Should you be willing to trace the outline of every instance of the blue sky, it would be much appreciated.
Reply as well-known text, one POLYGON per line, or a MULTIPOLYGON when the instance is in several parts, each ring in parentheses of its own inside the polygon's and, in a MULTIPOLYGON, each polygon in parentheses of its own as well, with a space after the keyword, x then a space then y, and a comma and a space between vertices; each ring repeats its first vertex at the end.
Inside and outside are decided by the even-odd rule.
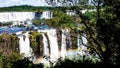
POLYGON ((44 6, 45 4, 43 1, 45 0, 0 0, 0 7, 4 7, 16 5, 27 5, 40 6, 44 6))

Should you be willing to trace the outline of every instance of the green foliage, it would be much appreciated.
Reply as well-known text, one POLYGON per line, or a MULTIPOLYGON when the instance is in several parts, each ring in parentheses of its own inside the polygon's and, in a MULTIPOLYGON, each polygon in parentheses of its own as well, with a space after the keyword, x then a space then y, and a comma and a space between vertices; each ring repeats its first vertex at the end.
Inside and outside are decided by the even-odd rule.
POLYGON ((32 12, 30 11, 35 12, 40 11, 53 10, 57 9, 62 10, 66 9, 68 7, 50 7, 46 6, 48 7, 42 6, 33 6, 27 5, 24 5, 20 6, 16 6, 6 7, 2 7, 0 8, 0 12, 13 12, 14 11, 21 12, 19 11, 24 12, 28 11, 29 13, 29 11, 32 12))
POLYGON ((89 18, 86 19, 92 20, 90 19, 95 19, 96 13, 95 11, 88 11, 84 13, 84 16, 89 18))
POLYGON ((46 8, 48 7, 36 7, 25 5, 21 5, 23 6, 18 6, 6 7, 0 8, 0 12, 4 12, 8 11, 6 12, 10 11, 8 12, 17 11, 23 11, 21 12, 26 11, 34 11, 35 12, 39 10, 40 11, 45 9, 46 8))
POLYGON ((13 68, 43 68, 43 64, 33 64, 33 62, 31 60, 30 62, 28 58, 24 58, 26 59, 21 59, 16 61, 11 64, 14 64, 10 67, 13 68))
POLYGON ((33 49, 34 50, 37 50, 35 49, 34 49, 36 45, 37 47, 38 45, 38 43, 36 41, 36 37, 40 37, 40 33, 36 31, 34 32, 30 32, 30 34, 31 46, 33 49))
MULTIPOLYGON (((7 35, 9 34, 6 33, 4 33, 0 35, 0 68, 22 68, 20 67, 25 68, 39 68, 37 67, 42 68, 43 68, 43 65, 41 64, 33 64, 33 62, 28 60, 28 58, 23 59, 23 56, 19 54, 18 48, 17 44, 18 46, 18 41, 19 41, 16 35, 14 34, 7 35)), ((31 48, 32 47, 34 52, 37 51, 39 51, 37 50, 42 48, 39 47, 38 49, 39 43, 38 43, 40 40, 39 41, 40 37, 40 33, 38 32, 30 32, 31 38, 29 39, 33 42, 30 44, 32 44, 31 48)))
POLYGON ((98 62, 94 63, 92 62, 94 61, 89 58, 86 59, 78 60, 76 60, 76 61, 68 59, 63 60, 59 59, 59 60, 54 67, 55 68, 91 68, 89 67, 96 68, 103 68, 105 67, 101 64, 103 63, 98 62))
POLYGON ((37 58, 41 56, 40 55, 44 54, 43 53, 43 48, 42 37, 40 33, 36 31, 32 32, 30 32, 30 43, 31 41, 30 46, 32 47, 33 51, 37 58))
POLYGON ((12 25, 12 22, 1 23, 0 21, 0 26, 8 26, 12 25))
POLYGON ((5 33, 1 35, 0 38, 0 64, 1 68, 9 68, 13 65, 11 63, 16 61, 22 58, 21 57, 19 54, 18 49, 17 51, 18 46, 17 48, 17 43, 18 39, 17 39, 16 35, 12 34, 13 35, 7 35, 9 34, 5 33))
MULTIPOLYGON (((111 61, 109 58, 113 59, 113 56, 115 59, 119 59, 117 58, 114 57, 119 57, 120 57, 120 52, 119 54, 120 48, 119 50, 120 45, 119 41, 120 42, 119 38, 120 39, 119 35, 120 33, 120 24, 119 26, 120 19, 119 19, 120 17, 118 15, 120 14, 119 11, 120 11, 118 7, 120 6, 118 3, 120 3, 120 0, 108 1, 110 0, 104 0, 105 4, 104 5, 104 9, 102 13, 101 13, 99 18, 98 18, 96 26, 97 30, 97 32, 98 36, 97 36, 101 43, 102 41, 105 46, 106 51, 104 52, 103 53, 104 61, 109 61, 106 63, 110 63, 111 61)), ((119 64, 119 63, 118 61, 120 60, 114 60, 112 63, 119 64)))
POLYGON ((80 20, 73 19, 75 18, 72 16, 70 16, 65 13, 61 11, 56 11, 58 10, 54 11, 53 12, 53 18, 51 19, 45 20, 45 23, 50 26, 53 27, 59 28, 60 27, 75 27, 77 24, 78 22, 79 24, 80 20))
POLYGON ((42 20, 38 19, 33 19, 33 24, 36 26, 40 25, 42 20))
MULTIPOLYGON (((92 0, 95 2, 95 6, 88 6, 91 8, 96 8, 96 11, 94 12, 88 12, 88 10, 85 14, 81 14, 80 10, 83 9, 87 8, 86 5, 87 5, 86 0, 80 3, 84 3, 80 6, 64 7, 41 7, 23 6, 16 6, 12 7, 0 8, 0 11, 36 11, 41 10, 39 11, 48 10, 52 10, 54 9, 52 8, 56 8, 54 12, 53 10, 53 17, 52 19, 45 20, 45 24, 46 24, 52 27, 59 28, 64 27, 68 29, 70 28, 73 29, 80 28, 87 36, 88 44, 91 50, 92 52, 92 50, 96 52, 103 62, 103 64, 108 65, 116 64, 116 65, 120 63, 120 59, 119 61, 120 55, 120 34, 120 16, 119 18, 120 12, 120 8, 119 10, 120 4, 120 0, 103 0, 104 2, 105 3, 101 4, 102 0, 92 0), (65 8, 70 9, 76 11, 76 13, 80 16, 70 16, 66 14, 65 13, 65 8), (78 25, 79 22, 80 24, 80 26, 76 26, 78 25), (58 10, 63 10, 61 11, 58 10)), ((5 34, 0 36, 0 62, 3 62, 4 60, 4 63, 0 63, 1 66, 2 64, 2 67, 5 63, 7 67, 11 65, 10 62, 16 62, 19 57, 17 53, 14 48, 15 48, 17 42, 12 43, 14 42, 13 41, 17 40, 13 35, 9 35, 5 34), (13 49, 10 48, 12 47, 13 49)), ((91 59, 86 59, 88 60, 82 60, 85 62, 77 61, 78 63, 68 60, 58 62, 58 66, 54 66, 56 67, 59 68, 68 67, 72 67, 77 68, 77 66, 80 67, 84 67, 89 68, 92 64, 94 68, 94 66, 91 62, 91 59)), ((40 41, 40 38, 42 38, 38 32, 31 32, 31 37, 30 39, 31 43, 31 47, 32 47, 34 52, 37 53, 41 52, 42 50, 42 46, 41 48, 40 43, 43 41, 40 41)), ((35 19, 33 21, 36 26, 40 24, 42 22, 39 20, 35 19)), ((100 66, 102 68, 101 66, 105 66, 104 65, 100 65, 98 64, 98 66, 95 66, 95 68, 100 66)), ((79 32, 75 30, 74 30, 77 34, 79 32)), ((30 66, 32 65, 30 62, 30 66)), ((1 26, 1 22, 0 24, 1 26)), ((75 42, 76 44, 76 41, 75 42)), ((18 62, 19 64, 19 61, 18 62)))
POLYGON ((88 48, 89 47, 97 53, 102 60, 104 64, 108 65, 112 64, 114 65, 115 63, 115 65, 119 64, 118 60, 117 60, 120 55, 119 50, 120 52, 120 42, 119 44, 120 40, 119 41, 120 37, 119 38, 120 31, 120 26, 119 24, 120 20, 119 13, 120 15, 119 11, 120 11, 118 7, 120 6, 118 3, 120 3, 120 1, 118 0, 111 1, 109 0, 93 0, 94 2, 95 8, 96 6, 96 11, 94 12, 87 12, 84 14, 80 14, 80 12, 78 12, 78 15, 81 17, 83 25, 85 26, 85 32, 87 36, 87 39, 89 44, 88 48))

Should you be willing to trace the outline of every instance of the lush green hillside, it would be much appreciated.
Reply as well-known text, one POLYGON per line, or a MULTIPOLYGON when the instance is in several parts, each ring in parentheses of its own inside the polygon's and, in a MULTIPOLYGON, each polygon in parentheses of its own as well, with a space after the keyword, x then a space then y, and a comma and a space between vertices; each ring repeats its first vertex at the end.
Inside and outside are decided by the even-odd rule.
POLYGON ((23 12, 24 11, 35 11, 33 12, 38 11, 51 10, 58 9, 62 9, 66 7, 50 7, 46 6, 48 7, 38 6, 33 6, 23 5, 21 6, 16 6, 6 7, 2 7, 0 8, 0 12, 6 12, 19 11, 23 12))

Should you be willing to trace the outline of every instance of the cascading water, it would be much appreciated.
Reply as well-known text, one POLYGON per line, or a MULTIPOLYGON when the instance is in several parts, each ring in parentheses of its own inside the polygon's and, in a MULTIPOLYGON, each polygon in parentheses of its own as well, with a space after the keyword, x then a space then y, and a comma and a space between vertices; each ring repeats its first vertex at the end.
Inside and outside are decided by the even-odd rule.
POLYGON ((0 22, 4 22, 17 21, 24 21, 28 19, 32 20, 34 18, 35 14, 34 12, 0 12, 0 22))
MULTIPOLYGON (((38 32, 40 32, 42 34, 43 38, 43 51, 44 49, 43 53, 44 55, 42 56, 46 56, 44 57, 48 59, 42 59, 40 62, 49 64, 49 61, 54 62, 55 62, 59 59, 58 58, 62 57, 64 59, 66 57, 71 58, 79 53, 79 55, 86 55, 87 47, 83 45, 87 45, 87 41, 85 37, 84 38, 85 34, 81 35, 79 33, 77 37, 77 41, 78 51, 80 52, 78 52, 74 50, 67 50, 67 46, 70 46, 68 47, 72 48, 72 41, 70 35, 70 31, 66 29, 62 29, 62 33, 61 46, 61 51, 59 55, 58 45, 57 34, 56 29, 46 29, 44 30, 38 30, 38 32), (68 41, 69 44, 67 44, 67 41, 68 41), (67 38, 68 40, 66 41, 67 38), (50 59, 49 57, 50 55, 50 59)), ((19 44, 20 50, 20 54, 24 53, 24 57, 30 57, 34 55, 33 53, 32 55, 32 49, 30 47, 29 35, 28 32, 26 33, 23 35, 23 34, 19 36, 20 39, 19 44)))
POLYGON ((30 46, 30 43, 29 36, 28 32, 23 35, 20 35, 19 37, 20 41, 19 39, 19 44, 20 54, 23 54, 24 57, 32 57, 33 56, 33 52, 30 46))
MULTIPOLYGON (((17 22, 15 21, 19 22, 22 22, 27 20, 31 20, 35 18, 36 18, 35 12, 0 12, 0 22, 10 22, 12 21, 17 22)), ((48 19, 52 18, 52 12, 48 11, 46 11, 42 12, 42 14, 40 16, 41 19, 48 19)))
POLYGON ((87 45, 87 43, 86 34, 83 34, 82 37, 83 44, 87 45))
POLYGON ((42 36, 43 38, 43 51, 44 49, 43 54, 44 54, 42 59, 41 57, 37 59, 34 58, 34 54, 31 53, 33 53, 31 48, 30 47, 29 35, 27 31, 24 35, 22 33, 23 32, 19 33, 19 35, 20 41, 19 40, 20 54, 24 53, 24 55, 22 56, 27 57, 32 57, 32 61, 36 60, 35 61, 35 63, 39 63, 40 62, 44 64, 44 65, 48 64, 46 65, 50 65, 50 62, 55 63, 57 60, 58 62, 58 59, 62 57, 63 59, 66 58, 72 59, 76 57, 77 57, 78 54, 84 56, 82 55, 86 55, 87 47, 83 45, 87 45, 87 41, 85 37, 84 38, 85 34, 82 35, 78 34, 77 39, 77 41, 78 51, 74 49, 73 51, 72 46, 72 42, 70 32, 70 30, 66 29, 62 29, 62 33, 61 46, 61 50, 59 54, 58 42, 59 42, 57 39, 57 34, 56 29, 46 29, 44 30, 38 30, 42 36), (68 50, 67 50, 67 46, 68 46, 72 49, 68 50), (20 34, 21 34, 22 34, 21 36, 20 34))
POLYGON ((49 41, 50 49, 49 48, 50 52, 50 59, 52 62, 57 61, 58 57, 59 58, 58 54, 59 55, 58 49, 58 45, 57 38, 56 29, 47 29, 43 30, 38 30, 38 32, 40 32, 47 33, 49 41))
POLYGON ((52 18, 52 13, 49 11, 44 11, 41 16, 41 19, 48 19, 52 18))
POLYGON ((62 29, 62 39, 61 52, 61 57, 64 58, 65 58, 66 50, 66 37, 65 33, 66 35, 66 30, 64 29, 62 29))
POLYGON ((66 29, 67 42, 68 49, 69 47, 71 50, 72 46, 72 42, 71 37, 70 30, 66 29))
POLYGON ((44 56, 49 56, 49 52, 48 43, 47 39, 44 33, 42 33, 43 38, 44 50, 44 56))
MULTIPOLYGON (((62 43, 61 48, 61 56, 63 59, 66 58, 72 59, 73 58, 78 54, 78 51, 76 49, 76 43, 75 45, 72 41, 72 36, 70 30, 65 28, 66 29, 62 29, 62 38, 61 42, 62 40, 61 45, 62 43), (74 45, 73 46, 73 44, 74 44, 74 45)), ((75 41, 74 39, 73 41, 75 41)))
POLYGON ((87 51, 87 47, 84 45, 87 45, 87 40, 84 36, 80 36, 80 34, 78 34, 77 39, 78 52, 80 55, 85 55, 86 54, 85 51, 87 51))
POLYGON ((58 49, 58 45, 57 38, 56 29, 50 29, 47 33, 50 43, 50 48, 51 52, 50 50, 51 54, 50 56, 51 60, 51 61, 55 61, 59 58, 58 54, 59 56, 58 49))
POLYGON ((82 54, 82 50, 81 45, 82 47, 82 42, 80 38, 80 35, 78 33, 77 40, 78 52, 81 56, 82 54))
MULTIPOLYGON (((64 59, 66 57, 70 58, 74 55, 74 56, 78 54, 79 52, 79 55, 86 55, 87 47, 83 45, 87 45, 87 41, 85 37, 84 38, 85 34, 82 35, 78 34, 77 39, 78 52, 79 51, 78 53, 76 50, 69 49, 71 50, 67 50, 67 46, 70 46, 68 47, 72 48, 72 41, 70 35, 70 31, 67 29, 62 29, 62 33, 61 46, 61 50, 59 54, 58 44, 57 35, 56 29, 47 29, 43 30, 38 30, 38 32, 40 32, 42 34, 43 38, 43 51, 44 49, 43 54, 44 54, 43 57, 46 56, 44 57, 48 59, 44 59, 39 62, 45 63, 48 63, 49 61, 53 62, 58 60, 58 58, 62 57, 64 59), (49 57, 50 55, 50 59, 49 57), (69 57, 70 55, 71 57, 69 57)), ((19 32, 20 37, 19 35, 20 40, 19 43, 20 50, 20 54, 24 53, 24 57, 30 57, 34 55, 33 53, 32 55, 32 49, 30 47, 29 35, 27 31, 23 36, 22 31, 20 34, 19 32), (20 35, 21 33, 22 35, 20 35)))

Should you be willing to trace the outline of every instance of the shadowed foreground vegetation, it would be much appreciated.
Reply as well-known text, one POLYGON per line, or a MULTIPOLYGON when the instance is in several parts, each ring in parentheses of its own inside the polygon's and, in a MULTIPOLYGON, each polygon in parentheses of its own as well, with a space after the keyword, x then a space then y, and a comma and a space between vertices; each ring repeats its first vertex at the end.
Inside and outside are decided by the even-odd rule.
POLYGON ((15 62, 10 63, 12 64, 11 68, 43 68, 44 67, 43 64, 33 64, 33 62, 31 60, 30 62, 28 58, 24 58, 26 59, 19 60, 15 62))
MULTIPOLYGON (((107 65, 103 65, 105 64, 101 62, 91 63, 94 62, 88 59, 80 61, 82 60, 79 60, 75 61, 67 59, 63 60, 59 60, 56 64, 56 65, 53 66, 52 64, 50 68, 120 68, 120 66, 118 65, 116 65, 118 66, 109 64, 107 65)), ((18 60, 14 62, 9 63, 9 66, 4 66, 1 68, 44 68, 44 65, 40 63, 41 64, 33 64, 33 62, 28 60, 28 58, 26 58, 24 59, 18 60)))

